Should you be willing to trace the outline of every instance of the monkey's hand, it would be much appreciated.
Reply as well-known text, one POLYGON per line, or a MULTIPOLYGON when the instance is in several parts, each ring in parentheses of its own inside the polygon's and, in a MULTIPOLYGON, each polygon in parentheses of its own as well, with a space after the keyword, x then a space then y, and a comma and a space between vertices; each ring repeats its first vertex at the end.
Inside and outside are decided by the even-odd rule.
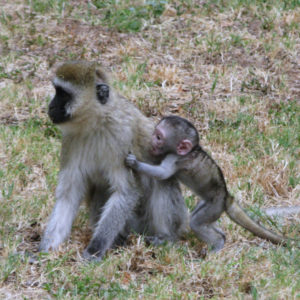
POLYGON ((133 169, 137 169, 138 165, 138 162, 135 155, 131 154, 128 154, 125 160, 125 162, 126 166, 127 166, 133 169))

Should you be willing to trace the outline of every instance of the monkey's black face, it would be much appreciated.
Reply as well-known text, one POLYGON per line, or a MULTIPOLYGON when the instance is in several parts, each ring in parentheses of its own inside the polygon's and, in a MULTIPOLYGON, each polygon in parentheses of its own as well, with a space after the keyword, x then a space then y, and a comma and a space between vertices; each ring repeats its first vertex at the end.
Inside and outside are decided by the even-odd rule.
POLYGON ((59 86, 55 86, 56 92, 56 93, 49 105, 48 114, 53 123, 58 124, 65 122, 69 120, 71 116, 69 112, 67 110, 67 105, 71 103, 73 100, 73 95, 61 87, 59 86))

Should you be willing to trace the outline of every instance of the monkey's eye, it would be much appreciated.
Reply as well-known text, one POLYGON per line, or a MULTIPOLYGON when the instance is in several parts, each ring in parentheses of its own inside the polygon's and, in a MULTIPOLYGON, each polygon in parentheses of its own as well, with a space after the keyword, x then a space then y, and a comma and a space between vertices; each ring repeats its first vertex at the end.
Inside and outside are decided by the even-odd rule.
POLYGON ((157 135, 157 139, 160 140, 161 140, 161 139, 160 135, 157 135))

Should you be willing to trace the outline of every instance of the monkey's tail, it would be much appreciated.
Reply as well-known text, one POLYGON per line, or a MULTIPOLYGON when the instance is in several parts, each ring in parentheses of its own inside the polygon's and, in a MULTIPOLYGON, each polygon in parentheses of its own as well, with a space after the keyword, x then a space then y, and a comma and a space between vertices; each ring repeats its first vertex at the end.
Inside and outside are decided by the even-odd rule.
POLYGON ((287 241, 288 239, 283 236, 278 235, 267 229, 263 227, 258 224, 248 216, 240 206, 234 199, 232 196, 228 196, 226 202, 226 211, 230 218, 235 222, 251 232, 255 235, 262 238, 272 242, 272 243, 277 244, 287 245, 287 241))

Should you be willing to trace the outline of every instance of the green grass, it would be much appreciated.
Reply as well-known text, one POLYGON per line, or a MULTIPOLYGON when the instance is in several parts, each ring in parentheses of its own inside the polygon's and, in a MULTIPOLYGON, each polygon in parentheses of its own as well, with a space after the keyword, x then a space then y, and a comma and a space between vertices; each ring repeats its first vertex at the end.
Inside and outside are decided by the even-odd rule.
POLYGON ((145 24, 151 20, 156 19, 163 13, 167 1, 162 0, 148 1, 121 1, 121 2, 113 0, 107 1, 94 0, 92 3, 98 9, 99 9, 104 16, 103 20, 103 24, 117 29, 122 32, 137 32, 142 30, 145 24))

